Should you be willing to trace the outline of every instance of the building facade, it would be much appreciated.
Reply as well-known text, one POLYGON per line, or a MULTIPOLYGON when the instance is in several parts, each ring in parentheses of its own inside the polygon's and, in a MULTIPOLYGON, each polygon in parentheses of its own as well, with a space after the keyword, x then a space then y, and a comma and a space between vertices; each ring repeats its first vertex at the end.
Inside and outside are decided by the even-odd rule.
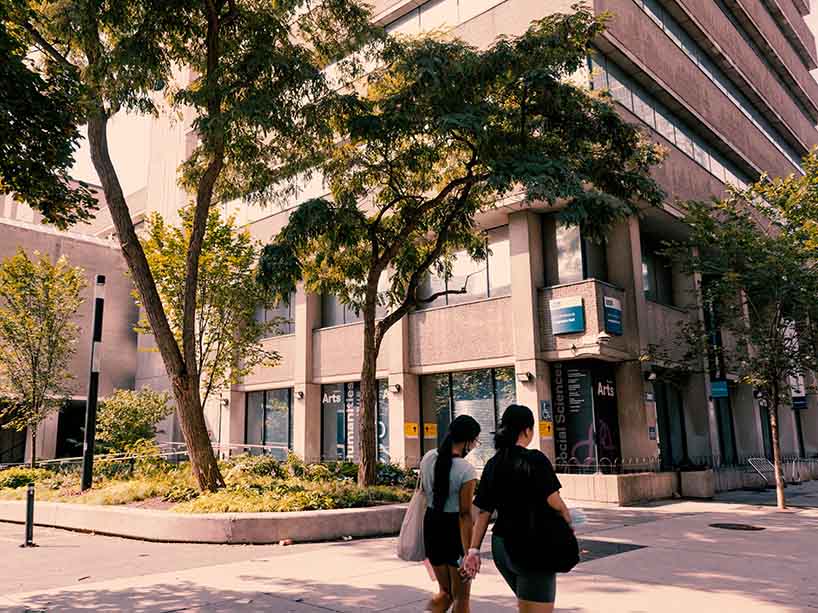
MULTIPOLYGON (((89 373, 92 330, 94 281, 97 275, 106 275, 106 291, 103 324, 102 366, 99 385, 99 394, 102 399, 117 389, 133 389, 137 364, 137 336, 135 332, 138 310, 131 294, 133 287, 119 248, 115 242, 74 233, 57 231, 40 223, 41 219, 25 205, 0 194, 0 260, 13 255, 20 247, 32 258, 38 253, 48 256, 53 262, 64 255, 71 265, 83 268, 88 284, 83 291, 83 301, 75 320, 80 329, 76 351, 69 368, 73 378, 74 392, 63 409, 47 417, 39 426, 37 440, 37 459, 81 456, 89 373)), ((0 428, 0 464, 23 462, 31 456, 30 439, 24 434, 0 428)))
MULTIPOLYGON (((594 9, 613 14, 582 76, 592 89, 609 89, 622 116, 639 125, 669 153, 654 175, 668 193, 665 204, 617 226, 603 245, 587 240, 578 229, 562 227, 549 209, 509 200, 479 218, 492 254, 486 263, 457 257, 452 284, 468 279, 466 295, 450 296, 408 315, 390 331, 379 356, 378 437, 382 459, 414 466, 425 451, 436 446, 452 417, 468 412, 482 423, 485 441, 476 457, 479 463, 490 454, 489 435, 506 405, 515 400, 536 410, 539 445, 563 471, 581 471, 589 465, 670 470, 689 464, 740 465, 745 457, 771 454, 766 416, 749 389, 727 372, 683 376, 662 362, 643 360, 653 347, 671 347, 680 321, 705 316, 696 305, 695 282, 661 256, 661 241, 684 236, 676 201, 720 196, 728 184, 745 185, 766 172, 774 176, 800 172, 800 158, 818 142, 818 85, 809 72, 817 67, 815 41, 804 20, 809 8, 805 0, 595 0, 594 9)), ((311 295, 299 289, 289 303, 258 317, 284 317, 289 323, 263 343, 283 356, 279 366, 259 369, 215 398, 205 411, 213 440, 229 445, 266 445, 282 456, 289 448, 310 461, 356 458, 362 333, 358 315, 331 296, 311 295)), ((374 18, 392 32, 412 35, 446 27, 471 44, 485 47, 502 35, 517 35, 548 12, 570 10, 568 1, 490 0, 377 0, 374 18)), ((173 171, 195 142, 191 133, 157 118, 145 206, 171 216, 185 201, 173 171)), ((780 415, 782 448, 785 455, 807 457, 818 454, 818 405, 811 396, 780 415)), ((290 209, 263 209, 239 205, 224 206, 259 240, 267 241, 285 225, 290 209)), ((164 369, 156 353, 140 352, 136 383, 166 388, 164 369)), ((319 180, 305 185, 300 201, 324 193, 319 180)), ((430 277, 430 291, 444 282, 430 277)), ((150 338, 140 338, 140 347, 149 348, 150 338)))

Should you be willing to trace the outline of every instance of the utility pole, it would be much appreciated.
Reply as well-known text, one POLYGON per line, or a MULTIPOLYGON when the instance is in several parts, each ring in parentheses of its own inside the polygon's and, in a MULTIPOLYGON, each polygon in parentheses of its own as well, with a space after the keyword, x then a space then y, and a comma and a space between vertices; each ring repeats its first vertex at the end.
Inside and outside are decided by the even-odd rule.
POLYGON ((96 427, 99 379, 101 360, 101 350, 103 315, 105 287, 105 275, 97 275, 94 290, 93 334, 91 347, 89 380, 87 396, 83 456, 83 466, 81 490, 85 491, 91 488, 93 472, 93 462, 96 427))

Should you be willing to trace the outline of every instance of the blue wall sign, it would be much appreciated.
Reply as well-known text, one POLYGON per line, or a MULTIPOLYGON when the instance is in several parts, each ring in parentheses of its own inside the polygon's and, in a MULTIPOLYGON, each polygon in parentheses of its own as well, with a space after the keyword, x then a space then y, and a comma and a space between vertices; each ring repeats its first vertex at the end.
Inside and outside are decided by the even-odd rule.
POLYGON ((711 382, 711 398, 729 398, 728 384, 726 380, 715 380, 711 382))
POLYGON ((801 395, 797 396, 792 396, 792 410, 805 410, 808 408, 806 396, 801 395))
POLYGON ((549 306, 552 329, 554 335, 585 332, 584 306, 582 297, 566 297, 568 298, 555 299, 549 300, 549 306))
POLYGON ((612 297, 606 296, 603 298, 604 308, 604 317, 605 331, 613 335, 621 336, 623 334, 622 307, 620 299, 612 297))

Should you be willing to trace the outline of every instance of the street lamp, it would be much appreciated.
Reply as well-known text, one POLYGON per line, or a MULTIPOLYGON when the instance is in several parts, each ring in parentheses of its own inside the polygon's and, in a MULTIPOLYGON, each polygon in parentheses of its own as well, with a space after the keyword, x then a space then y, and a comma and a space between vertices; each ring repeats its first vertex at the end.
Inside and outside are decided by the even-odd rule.
POLYGON ((87 396, 83 454, 83 468, 81 486, 82 492, 90 489, 92 484, 94 448, 96 427, 99 378, 101 362, 101 350, 103 315, 105 287, 105 275, 97 275, 94 290, 93 332, 91 346, 89 383, 87 396))

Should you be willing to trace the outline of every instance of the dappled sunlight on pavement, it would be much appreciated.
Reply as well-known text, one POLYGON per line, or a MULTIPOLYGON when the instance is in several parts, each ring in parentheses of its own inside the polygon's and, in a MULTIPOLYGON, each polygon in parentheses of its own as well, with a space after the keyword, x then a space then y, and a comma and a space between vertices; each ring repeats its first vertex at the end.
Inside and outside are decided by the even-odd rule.
MULTIPOLYGON (((8 576, 0 580, 0 610, 4 613, 31 611, 126 611, 191 612, 264 611, 302 613, 317 612, 389 611, 395 613, 422 611, 434 585, 423 565, 398 561, 393 538, 282 547, 215 546, 158 544, 55 531, 37 531, 44 546, 39 550, 23 550, 13 546, 11 526, 0 524, 0 546, 24 576, 16 582, 8 576), (35 559, 42 579, 40 584, 32 564, 35 559), (69 576, 60 582, 60 572, 69 576)), ((814 566, 818 549, 818 514, 805 509, 781 513, 767 507, 709 502, 684 502, 628 508, 600 507, 585 508, 588 522, 578 530, 586 560, 558 581, 558 611, 565 613, 616 613, 662 611, 794 613, 818 607, 814 566), (733 531, 710 527, 719 523, 744 523, 765 529, 757 531, 733 531)), ((510 593, 485 552, 484 571, 473 584, 473 612, 514 611, 510 593)))

